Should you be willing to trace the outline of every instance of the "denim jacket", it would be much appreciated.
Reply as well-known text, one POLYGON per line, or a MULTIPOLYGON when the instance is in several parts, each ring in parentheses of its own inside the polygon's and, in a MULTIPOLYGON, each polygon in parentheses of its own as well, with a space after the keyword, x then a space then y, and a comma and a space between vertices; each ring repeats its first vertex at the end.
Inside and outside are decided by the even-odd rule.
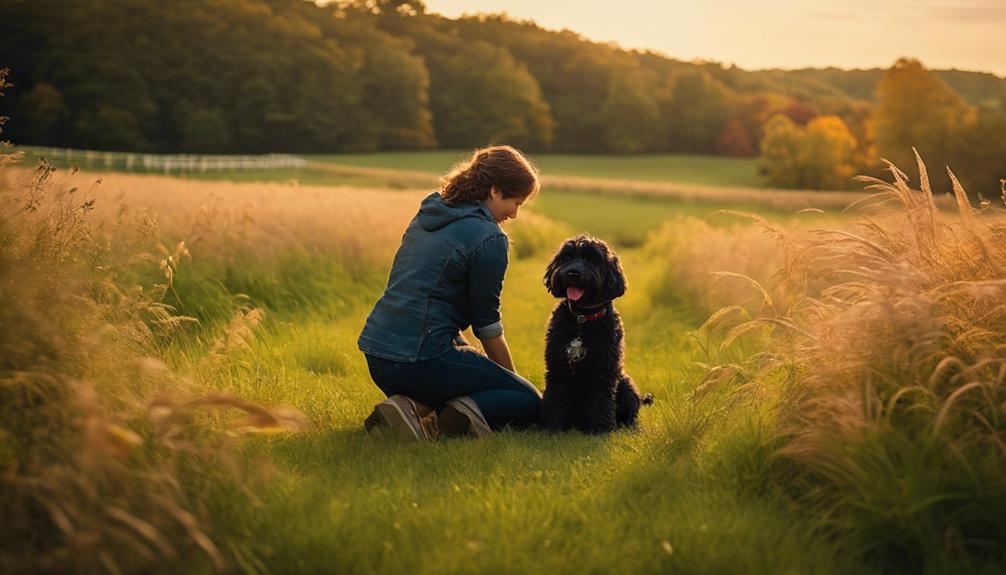
POLYGON ((436 191, 424 199, 417 214, 409 224, 394 259, 385 291, 370 313, 358 340, 359 349, 369 355, 400 362, 417 362, 434 358, 450 350, 455 336, 470 325, 479 340, 500 336, 503 330, 499 308, 504 275, 508 262, 509 240, 486 207, 480 203, 448 206, 436 191))

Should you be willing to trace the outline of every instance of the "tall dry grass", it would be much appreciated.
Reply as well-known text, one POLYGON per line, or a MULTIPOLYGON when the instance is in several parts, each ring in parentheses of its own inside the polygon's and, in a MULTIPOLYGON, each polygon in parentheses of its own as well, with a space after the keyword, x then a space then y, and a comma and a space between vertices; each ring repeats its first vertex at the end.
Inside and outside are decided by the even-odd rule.
POLYGON ((383 262, 389 252, 396 248, 401 233, 425 192, 375 188, 323 187, 264 182, 209 182, 184 180, 179 178, 115 173, 89 172, 88 177, 102 179, 94 216, 102 222, 114 221, 123 210, 138 216, 155 215, 159 236, 184 239, 191 251, 200 253, 202 259, 229 261, 245 252, 261 260, 269 260, 291 250, 322 252, 353 268, 367 268, 383 262))
MULTIPOLYGON (((308 303, 326 303, 326 298, 359 298, 360 282, 380 282, 404 229, 426 192, 387 189, 323 188, 271 183, 190 182, 166 177, 56 170, 44 162, 35 170, 23 168, 12 155, 0 158, 0 301, 0 480, 5 488, 0 491, 0 572, 32 570, 134 572, 172 570, 180 566, 258 569, 253 540, 219 524, 220 505, 254 505, 254 470, 235 456, 234 432, 306 429, 307 421, 295 410, 268 408, 213 389, 217 382, 199 380, 226 371, 254 339, 264 320, 287 300, 293 313, 308 303), (173 370, 163 354, 183 343, 183 361, 173 370), (214 307, 217 296, 226 304, 214 307)), ((566 230, 543 217, 532 217, 511 230, 518 258, 552 248, 566 230)))
MULTIPOLYGON (((183 263, 188 272, 181 274, 163 300, 182 314, 199 319, 205 328, 214 323, 221 328, 250 301, 256 307, 267 307, 269 311, 294 310, 303 305, 330 306, 360 295, 353 285, 379 283, 409 218, 413 215, 424 192, 381 189, 328 188, 276 183, 243 183, 187 181, 176 178, 115 173, 57 171, 51 177, 57 186, 82 188, 100 179, 102 183, 92 191, 95 202, 88 216, 98 230, 120 229, 124 220, 147 231, 146 255, 130 253, 133 244, 123 241, 108 243, 108 260, 137 263, 139 257, 168 260, 182 240, 192 258, 183 263)), ((134 265, 131 284, 162 283, 158 268, 137 271, 134 265)), ((11 187, 20 188, 30 184, 31 172, 12 168, 8 176, 11 187)))
POLYGON ((647 287, 651 301, 658 305, 683 304, 694 310, 697 315, 708 315, 727 306, 737 305, 750 317, 761 312, 765 298, 753 291, 747 278, 753 279, 761 285, 770 285, 783 263, 778 236, 750 226, 714 226, 714 219, 733 218, 729 213, 715 213, 708 219, 686 218, 670 221, 650 236, 645 246, 648 259, 655 262, 665 262, 662 270, 647 287))
POLYGON ((0 572, 169 572, 179 567, 224 570, 238 562, 255 567, 247 544, 217 528, 210 510, 215 497, 231 491, 236 504, 253 501, 244 478, 249 471, 232 456, 224 435, 207 433, 201 413, 209 408, 245 414, 243 420, 229 425, 230 429, 304 429, 307 422, 295 411, 269 409, 226 394, 208 393, 204 385, 174 373, 157 354, 165 342, 194 319, 180 316, 168 302, 179 273, 184 274, 191 253, 182 241, 165 244, 151 211, 132 216, 129 211, 102 201, 102 180, 71 173, 60 175, 44 161, 33 172, 15 167, 18 157, 7 153, 0 157, 0 349, 0 572), (145 286, 131 282, 143 274, 158 280, 145 286))
POLYGON ((918 190, 911 187, 908 176, 891 165, 892 182, 863 178, 875 195, 861 203, 890 211, 861 217, 852 227, 813 230, 803 235, 764 225, 782 240, 783 266, 768 290, 752 278, 749 282, 766 302, 761 314, 745 321, 725 309, 713 316, 704 329, 717 330, 726 339, 756 330, 768 335, 768 345, 743 365, 762 385, 774 387, 780 399, 778 416, 779 462, 789 467, 784 486, 854 551, 892 568, 938 571, 980 566, 985 559, 1004 559, 1006 532, 1001 519, 1006 510, 1006 304, 1006 218, 988 202, 976 211, 951 172, 956 213, 939 211, 922 158, 918 159, 918 190), (773 293, 781 294, 789 303, 774 306, 773 293))

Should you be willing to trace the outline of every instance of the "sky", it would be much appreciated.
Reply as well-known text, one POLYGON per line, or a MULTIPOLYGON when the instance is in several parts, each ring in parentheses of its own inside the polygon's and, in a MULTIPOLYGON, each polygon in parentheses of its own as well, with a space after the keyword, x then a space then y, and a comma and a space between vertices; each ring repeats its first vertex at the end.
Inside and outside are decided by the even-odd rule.
POLYGON ((984 71, 1006 77, 1006 0, 552 0, 424 0, 428 11, 454 18, 466 13, 505 12, 515 19, 530 19, 546 29, 570 29, 594 41, 611 41, 629 49, 647 49, 681 60, 713 60, 747 69, 821 67, 858 68, 887 68, 903 55, 918 58, 927 68, 984 71))

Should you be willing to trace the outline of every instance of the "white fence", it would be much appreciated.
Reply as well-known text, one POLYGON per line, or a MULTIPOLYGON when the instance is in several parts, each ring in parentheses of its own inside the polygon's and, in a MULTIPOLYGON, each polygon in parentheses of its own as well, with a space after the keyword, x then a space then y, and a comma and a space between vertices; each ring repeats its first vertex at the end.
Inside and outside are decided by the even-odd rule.
POLYGON ((307 161, 299 157, 286 154, 246 155, 192 155, 188 154, 172 155, 114 152, 37 147, 17 147, 32 155, 42 155, 54 163, 72 165, 80 167, 135 171, 171 173, 248 170, 267 170, 301 168, 307 165, 307 161))

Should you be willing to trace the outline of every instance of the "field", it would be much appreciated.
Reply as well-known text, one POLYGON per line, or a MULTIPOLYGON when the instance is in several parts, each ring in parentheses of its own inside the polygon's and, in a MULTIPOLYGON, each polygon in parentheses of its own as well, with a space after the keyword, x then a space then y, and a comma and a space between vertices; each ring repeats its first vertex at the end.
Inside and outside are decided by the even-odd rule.
MULTIPOLYGON (((352 185, 370 187, 386 186, 403 188, 435 185, 440 174, 465 156, 466 151, 421 152, 317 155, 304 156, 309 162, 308 167, 297 169, 224 171, 188 174, 183 177, 216 181, 259 181, 296 182, 306 185, 352 185)), ((541 154, 535 157, 543 172, 551 176, 638 182, 669 182, 697 186, 764 188, 764 181, 758 174, 757 160, 752 158, 728 158, 713 156, 667 155, 617 156, 594 155, 541 154)), ((43 149, 25 148, 27 160, 36 162, 43 149)), ((96 156, 93 167, 100 168, 104 160, 96 156)), ((71 165, 61 160, 53 164, 66 169, 71 165)), ((559 179, 563 187, 577 187, 559 179)))
MULTIPOLYGON (((553 154, 540 154, 535 156, 536 164, 542 172, 550 175, 647 181, 669 181, 693 184, 746 187, 763 187, 764 183, 757 173, 757 158, 730 158, 714 156, 680 155, 643 155, 633 156, 553 154)), ((444 166, 449 166, 464 158, 468 151, 436 151, 427 152, 348 154, 309 156, 313 161, 373 168, 383 168, 424 172, 438 175, 444 171, 444 166)))
MULTIPOLYGON (((558 242, 577 231, 596 234, 616 246, 630 284, 618 304, 627 332, 626 370, 655 400, 637 429, 601 438, 508 431, 483 439, 403 445, 390 437, 365 435, 360 424, 380 395, 354 342, 384 283, 401 231, 428 187, 419 172, 441 173, 451 153, 322 158, 378 171, 325 172, 318 181, 218 182, 119 174, 53 172, 35 187, 29 171, 5 167, 7 205, 35 208, 4 211, 5 265, 18 281, 3 283, 5 320, 26 326, 21 335, 6 334, 0 342, 21 354, 17 381, 89 382, 96 391, 70 406, 98 405, 84 421, 106 425, 121 442, 81 432, 72 449, 54 439, 53 454, 17 470, 20 492, 0 499, 11 520, 0 532, 8 542, 25 531, 52 534, 3 547, 0 568, 61 569, 76 552, 76 569, 178 570, 223 567, 249 572, 457 572, 470 573, 687 572, 738 573, 995 572, 1002 564, 1002 456, 995 446, 1003 425, 995 414, 1003 377, 993 350, 1001 343, 1002 310, 986 302, 1002 288, 983 266, 1003 261, 995 233, 961 215, 986 248, 984 257, 948 215, 949 239, 927 261, 909 247, 922 205, 902 197, 909 218, 881 213, 874 224, 889 241, 870 240, 881 254, 851 287, 811 268, 861 256, 858 243, 815 244, 814 226, 870 235, 821 196, 828 213, 796 213, 814 199, 796 195, 760 206, 745 195, 723 195, 711 203, 663 193, 623 193, 593 182, 542 192, 507 229, 514 247, 503 296, 503 319, 517 370, 542 388, 543 327, 554 302, 541 285, 541 273, 558 242), (951 295, 954 313, 870 315, 869 298, 840 294, 816 315, 800 307, 835 285, 920 309, 909 285, 962 287, 963 281, 985 296, 951 295), (83 488, 59 475, 42 488, 29 479, 57 465, 96 465, 105 478, 83 488), (853 402, 863 372, 881 373, 870 389, 890 405, 879 416, 853 402), (170 432, 159 431, 148 402, 183 413, 170 432), (986 373, 1000 374, 980 401, 957 402, 986 373), (930 281, 884 284, 911 260, 930 281), (901 401, 907 388, 931 376, 931 402, 901 401), (150 476, 177 477, 156 498, 142 495, 150 476), (816 423, 793 415, 815 389, 816 423), (848 248, 821 261, 799 259, 829 246, 848 248), (82 354, 44 352, 56 342, 81 345, 82 354), (721 209, 761 213, 761 227, 748 218, 714 213, 721 209), (797 335, 829 321, 827 336, 801 340, 797 335), (64 333, 55 335, 43 319, 57 314, 64 333), (824 434, 839 444, 820 443, 809 453, 799 450, 824 434), (126 337, 141 324, 153 326, 144 338, 126 337), (38 251, 45 233, 59 249, 38 251), (961 364, 944 366, 941 346, 961 364), (93 308, 66 299, 77 290, 93 308), (204 404, 184 404, 191 397, 218 397, 204 404), (240 410, 266 419, 236 420, 240 410), (265 415, 233 398, 255 401, 265 415), (389 175, 389 164, 414 171, 389 175), (942 328, 959 337, 944 345, 942 328)), ((617 166, 604 159, 554 156, 539 162, 554 175, 756 186, 741 173, 698 162, 670 166, 643 158, 617 166)), ((0 428, 0 462, 18 460, 31 437, 52 425, 52 415, 30 401, 17 421, 32 433, 0 428)), ((63 405, 57 393, 41 405, 63 405)), ((923 230, 935 239, 944 227, 923 230)))

